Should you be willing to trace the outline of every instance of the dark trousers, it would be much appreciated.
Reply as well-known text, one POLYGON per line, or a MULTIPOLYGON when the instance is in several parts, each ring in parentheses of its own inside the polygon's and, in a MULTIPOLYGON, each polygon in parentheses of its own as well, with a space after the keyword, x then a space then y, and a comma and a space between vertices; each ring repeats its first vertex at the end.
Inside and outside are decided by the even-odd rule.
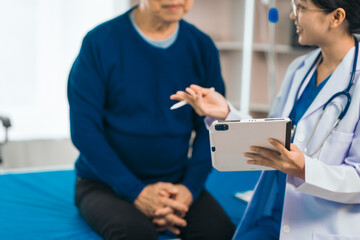
MULTIPOLYGON (((90 226, 94 230, 106 239, 114 239, 118 240, 122 239, 133 240, 157 240, 158 234, 156 227, 149 218, 136 208, 133 204, 126 201, 117 196, 110 187, 103 183, 81 178, 78 178, 76 185, 75 198, 75 202, 81 214, 90 226)), ((216 201, 208 192, 204 190, 190 208, 185 218, 188 224, 185 228, 180 228, 181 233, 179 237, 184 240, 226 240, 232 238, 235 228, 231 221, 221 207, 216 201)))

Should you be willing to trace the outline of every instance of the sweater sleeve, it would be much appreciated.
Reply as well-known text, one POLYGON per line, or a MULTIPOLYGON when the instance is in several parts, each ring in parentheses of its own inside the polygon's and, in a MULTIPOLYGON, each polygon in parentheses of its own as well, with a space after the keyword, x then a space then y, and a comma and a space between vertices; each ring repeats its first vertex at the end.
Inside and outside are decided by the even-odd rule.
MULTIPOLYGON (((208 175, 212 169, 211 162, 210 148, 209 135, 208 131, 204 122, 204 118, 199 116, 194 112, 195 129, 194 127, 195 133, 196 133, 192 148, 192 155, 189 161, 188 166, 183 183, 191 192, 195 201, 203 189, 208 175)), ((216 91, 217 91, 223 95, 225 95, 225 88, 221 73, 219 55, 218 51, 212 41, 207 51, 205 68, 206 74, 205 72, 206 80, 202 83, 202 86, 207 88, 214 87, 216 91)))
POLYGON ((145 185, 130 172, 112 148, 108 143, 104 135, 104 127, 103 122, 104 108, 106 100, 106 78, 99 54, 99 48, 88 34, 84 39, 80 52, 74 63, 69 76, 68 87, 68 99, 70 107, 70 123, 71 137, 74 145, 78 149, 89 169, 100 179, 107 184, 121 197, 130 202, 134 201, 145 185))

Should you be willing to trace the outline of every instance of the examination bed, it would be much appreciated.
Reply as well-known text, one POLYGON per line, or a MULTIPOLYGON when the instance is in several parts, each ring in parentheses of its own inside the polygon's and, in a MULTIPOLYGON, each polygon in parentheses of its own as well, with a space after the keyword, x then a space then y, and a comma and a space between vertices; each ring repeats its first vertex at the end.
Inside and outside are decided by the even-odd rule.
MULTIPOLYGON (((69 168, 56 169, 21 171, 17 170, 13 171, 9 170, 0 172, 0 240, 29 239, 71 239, 82 240, 101 239, 101 237, 91 230, 79 214, 73 202, 75 175, 74 170, 69 168)), ((259 176, 260 172, 227 172, 225 173, 214 170, 210 175, 206 184, 207 188, 220 203, 228 214, 233 222, 237 225, 246 207, 246 203, 234 197, 235 192, 241 192, 253 189, 259 176)), ((158 239, 170 239, 166 235, 162 235, 158 239)))

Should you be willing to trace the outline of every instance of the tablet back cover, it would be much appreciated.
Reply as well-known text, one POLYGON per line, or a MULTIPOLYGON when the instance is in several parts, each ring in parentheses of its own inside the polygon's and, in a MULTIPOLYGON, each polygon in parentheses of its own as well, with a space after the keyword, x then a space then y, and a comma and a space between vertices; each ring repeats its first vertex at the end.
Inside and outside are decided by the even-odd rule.
POLYGON ((263 166, 248 164, 246 160, 250 160, 244 156, 244 152, 250 152, 250 146, 259 146, 276 150, 268 141, 269 138, 273 138, 278 140, 289 149, 290 145, 291 120, 287 118, 277 119, 267 118, 269 119, 252 119, 236 121, 216 121, 211 125, 209 133, 210 137, 212 163, 213 167, 220 171, 244 171, 267 170, 273 170, 275 169, 263 166))

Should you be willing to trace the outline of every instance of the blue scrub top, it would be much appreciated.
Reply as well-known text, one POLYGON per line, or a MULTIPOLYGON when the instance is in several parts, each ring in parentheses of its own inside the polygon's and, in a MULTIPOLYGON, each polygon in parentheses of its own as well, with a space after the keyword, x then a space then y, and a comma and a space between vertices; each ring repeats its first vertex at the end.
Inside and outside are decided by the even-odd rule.
POLYGON ((326 83, 330 77, 331 75, 328 77, 317 86, 316 85, 316 80, 317 70, 316 70, 310 80, 299 99, 296 101, 293 107, 289 117, 292 121, 292 125, 296 125, 305 113, 318 94, 326 83))
MULTIPOLYGON (((284 200, 286 181, 287 174, 280 172, 276 175, 276 179, 278 190, 275 197, 275 201, 270 216, 262 216, 255 224, 254 228, 246 233, 239 238, 245 240, 256 239, 279 239, 280 234, 280 230, 281 220, 284 200)), ((292 121, 293 126, 297 124, 315 99, 318 94, 329 79, 331 75, 328 77, 317 86, 316 85, 316 81, 317 71, 315 71, 309 82, 305 88, 299 99, 295 102, 289 117, 292 121)))

